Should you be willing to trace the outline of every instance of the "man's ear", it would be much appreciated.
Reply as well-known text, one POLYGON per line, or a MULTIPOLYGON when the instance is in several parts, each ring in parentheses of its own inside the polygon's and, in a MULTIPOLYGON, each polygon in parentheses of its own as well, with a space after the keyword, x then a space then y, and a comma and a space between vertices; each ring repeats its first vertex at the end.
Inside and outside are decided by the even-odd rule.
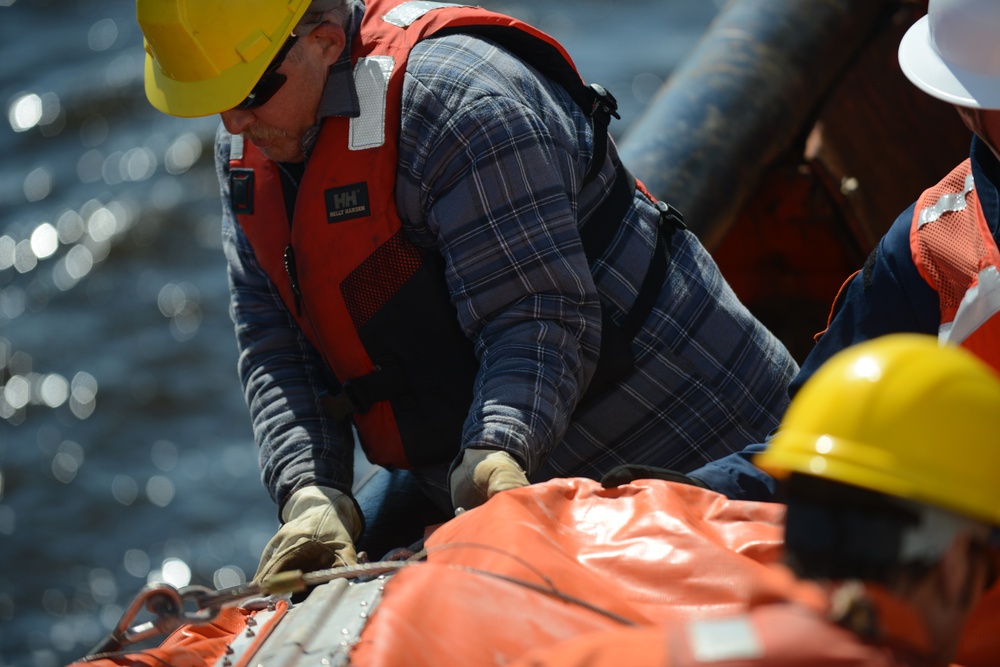
POLYGON ((346 34, 342 26, 332 22, 325 22, 320 24, 309 33, 309 37, 316 40, 322 50, 323 60, 327 66, 331 65, 337 61, 346 46, 346 34))
POLYGON ((940 587, 940 591, 949 607, 959 606, 965 607, 970 605, 977 592, 972 590, 975 584, 976 574, 979 564, 974 554, 971 536, 965 532, 955 537, 938 564, 940 587))
POLYGON ((965 535, 959 535, 952 541, 939 562, 939 573, 942 593, 949 607, 959 595, 962 587, 963 575, 968 568, 968 541, 965 535))

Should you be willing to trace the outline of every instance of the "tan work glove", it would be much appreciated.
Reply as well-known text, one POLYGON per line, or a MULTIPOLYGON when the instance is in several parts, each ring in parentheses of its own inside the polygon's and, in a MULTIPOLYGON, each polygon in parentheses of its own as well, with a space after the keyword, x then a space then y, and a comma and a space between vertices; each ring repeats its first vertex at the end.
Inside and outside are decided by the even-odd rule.
POLYGON ((363 526, 351 497, 330 487, 313 486, 300 489, 291 496, 282 510, 283 525, 264 548, 254 581, 259 583, 269 576, 279 572, 298 569, 307 572, 339 566, 356 564, 357 558, 354 542, 363 526))
POLYGON ((464 450, 461 463, 455 468, 450 477, 451 498, 454 508, 468 510, 481 505, 498 492, 528 486, 529 482, 523 470, 511 455, 504 451, 469 448, 464 450))

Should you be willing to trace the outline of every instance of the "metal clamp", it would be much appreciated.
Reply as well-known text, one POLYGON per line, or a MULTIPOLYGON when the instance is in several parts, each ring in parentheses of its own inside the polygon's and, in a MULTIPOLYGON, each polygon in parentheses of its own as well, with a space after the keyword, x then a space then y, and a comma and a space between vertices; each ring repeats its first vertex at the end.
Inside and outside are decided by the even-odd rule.
POLYGON ((142 588, 109 635, 88 654, 88 658, 120 650, 124 647, 161 634, 169 634, 185 624, 210 622, 219 614, 220 608, 206 608, 200 603, 214 592, 210 588, 199 586, 190 586, 179 590, 166 583, 148 584, 142 588), (143 608, 155 617, 150 621, 134 624, 143 608), (192 603, 197 607, 196 611, 185 610, 187 603, 192 603))
POLYGON ((413 563, 424 556, 423 551, 404 561, 384 561, 344 566, 304 573, 299 570, 280 572, 259 583, 253 581, 216 591, 203 586, 188 586, 179 590, 167 583, 150 584, 143 587, 136 596, 113 630, 79 662, 86 662, 120 650, 127 646, 158 635, 168 634, 187 624, 203 624, 213 621, 223 608, 238 605, 248 600, 266 595, 280 595, 304 590, 309 587, 339 579, 356 579, 387 574, 413 563), (143 608, 153 614, 153 620, 135 624, 136 619, 143 608))

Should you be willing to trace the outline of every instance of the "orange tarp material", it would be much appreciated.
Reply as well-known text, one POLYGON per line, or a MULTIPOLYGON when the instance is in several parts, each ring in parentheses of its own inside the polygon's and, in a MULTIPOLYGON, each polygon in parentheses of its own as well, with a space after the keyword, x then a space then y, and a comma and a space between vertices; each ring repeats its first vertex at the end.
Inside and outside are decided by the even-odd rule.
MULTIPOLYGON (((667 627, 678 615, 729 615, 756 605, 787 598, 793 587, 786 570, 772 566, 780 557, 784 507, 777 504, 729 500, 711 491, 666 481, 642 480, 609 490, 588 479, 561 479, 501 493, 482 506, 441 525, 427 540, 428 561, 408 567, 388 578, 382 598, 351 653, 351 664, 361 667, 495 665, 513 661, 529 651, 593 633, 609 633, 635 626, 637 636, 650 636, 644 629, 667 627)), ((225 632, 232 638, 246 627, 240 610, 228 610, 213 625, 184 627, 158 648, 154 659, 102 660, 85 664, 106 667, 124 664, 214 666, 226 643, 225 632)), ((1000 665, 1000 589, 998 585, 976 611, 959 658, 966 667, 1000 665)))
POLYGON ((978 604, 965 628, 957 660, 966 667, 983 667, 1000 665, 1000 581, 998 581, 978 604))
MULTIPOLYGON (((128 646, 119 654, 86 662, 73 663, 71 667, 116 667, 120 666, 137 667, 213 667, 224 655, 228 646, 247 629, 247 619, 257 613, 233 607, 222 610, 212 622, 193 625, 184 625, 174 632, 158 647, 129 653, 128 646)), ((261 645, 288 607, 288 602, 277 601, 276 612, 269 623, 257 628, 255 644, 261 645)), ((240 664, 231 667, 246 667, 240 664)))
POLYGON ((725 497, 694 487, 662 481, 642 481, 608 490, 587 479, 566 479, 507 492, 441 526, 426 542, 429 566, 399 572, 386 586, 385 596, 352 654, 352 663, 361 666, 406 665, 419 666, 503 664, 531 649, 580 634, 623 627, 623 622, 585 607, 482 574, 451 574, 461 567, 474 568, 547 588, 639 625, 658 624, 680 611, 697 609, 724 612, 742 608, 754 598, 781 595, 764 564, 775 560, 780 552, 782 505, 729 502, 725 497), (460 580, 461 592, 453 594, 452 585, 460 580))

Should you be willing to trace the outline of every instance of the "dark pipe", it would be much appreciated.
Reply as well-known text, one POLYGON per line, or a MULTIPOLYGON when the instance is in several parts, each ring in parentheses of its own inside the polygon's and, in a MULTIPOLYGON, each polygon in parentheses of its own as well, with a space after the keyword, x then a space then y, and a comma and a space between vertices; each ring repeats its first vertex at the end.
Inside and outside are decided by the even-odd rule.
POLYGON ((618 144, 624 162, 654 194, 677 207, 684 215, 686 223, 710 249, 724 236, 730 222, 757 182, 761 170, 798 137, 823 96, 852 57, 862 48, 889 4, 884 0, 732 0, 714 21, 693 52, 683 62, 618 144))

